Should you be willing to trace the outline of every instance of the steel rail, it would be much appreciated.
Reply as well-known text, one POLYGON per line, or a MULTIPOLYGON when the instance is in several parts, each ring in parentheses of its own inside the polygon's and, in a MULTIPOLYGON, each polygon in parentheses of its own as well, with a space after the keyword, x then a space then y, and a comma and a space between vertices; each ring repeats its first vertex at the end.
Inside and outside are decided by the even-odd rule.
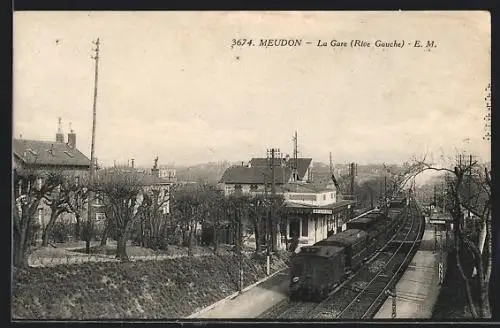
MULTIPOLYGON (((331 291, 326 298, 319 303, 305 302, 298 302, 293 306, 289 308, 279 315, 278 318, 290 317, 287 314, 293 313, 292 317, 300 318, 299 314, 302 314, 304 308, 309 308, 306 311, 306 315, 313 313, 320 308, 330 301, 340 289, 344 287, 350 282, 359 276, 361 269, 352 273, 350 276, 331 291)), ((388 253, 382 250, 389 245, 407 226, 407 222, 405 219, 405 224, 401 225, 393 236, 376 252, 368 259, 364 261, 363 265, 370 263, 374 260, 380 257, 382 253, 388 253)), ((406 235, 410 233, 413 226, 413 221, 411 221, 412 224, 406 235)), ((407 220, 410 213, 406 212, 405 215, 407 220)), ((397 253, 397 252, 386 262, 388 263, 397 253)), ((365 212, 363 215, 357 216, 360 217, 369 212, 365 212)))
POLYGON ((396 278, 400 278, 398 274, 402 270, 404 266, 408 264, 407 262, 414 250, 416 245, 420 242, 419 237, 422 231, 423 226, 421 216, 421 212, 417 205, 417 218, 419 218, 419 229, 415 241, 413 241, 411 248, 400 265, 395 272, 393 276, 383 289, 360 318, 364 319, 368 315, 374 306, 379 302, 380 298, 386 296, 386 292, 391 285, 395 282, 396 278))
MULTIPOLYGON (((378 271, 375 275, 368 283, 356 296, 337 316, 337 318, 340 317, 356 303, 357 303, 359 298, 368 290, 372 287, 374 281, 378 279, 383 271, 387 268, 393 259, 399 254, 399 250, 404 246, 402 242, 397 249, 393 253, 391 257, 386 262, 383 268, 378 271)), ((415 221, 415 216, 410 211, 406 215, 412 215, 411 224, 410 228, 404 237, 405 242, 412 231, 415 221)))

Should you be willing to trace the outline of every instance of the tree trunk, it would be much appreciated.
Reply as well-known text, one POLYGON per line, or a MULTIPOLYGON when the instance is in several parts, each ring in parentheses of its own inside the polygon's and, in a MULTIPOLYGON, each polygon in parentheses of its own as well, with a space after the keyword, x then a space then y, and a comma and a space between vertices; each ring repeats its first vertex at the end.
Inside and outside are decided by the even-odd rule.
POLYGON ((127 239, 126 234, 125 232, 121 232, 118 236, 117 241, 117 247, 116 258, 123 262, 125 262, 129 260, 128 256, 126 252, 126 245, 127 239))
POLYGON ((285 250, 288 250, 289 248, 289 241, 287 233, 287 225, 285 222, 285 226, 284 224, 282 231, 282 236, 285 236, 285 250))
POLYGON ((14 234, 13 253, 13 257, 14 262, 13 265, 17 268, 22 268, 27 267, 27 261, 26 250, 24 246, 24 239, 25 233, 20 232, 22 233, 18 234, 14 234))
MULTIPOLYGON (((140 218, 140 226, 141 242, 141 246, 144 247, 145 247, 145 237, 143 224, 144 218, 140 218)), ((151 246, 150 244, 149 247, 151 246)))
POLYGON ((278 237, 277 239, 278 232, 277 234, 279 227, 278 229, 278 225, 274 222, 272 224, 272 251, 275 252, 277 251, 278 237))
POLYGON ((105 226, 101 239, 100 246, 105 246, 107 245, 107 241, 109 230, 109 222, 107 222, 106 221, 105 226))
POLYGON ((80 214, 75 213, 76 224, 75 227, 75 234, 76 238, 80 239, 80 231, 81 219, 80 214))
POLYGON ((193 249, 192 251, 193 241, 194 229, 191 223, 190 225, 188 235, 188 256, 193 256, 193 249))
POLYGON ((49 238, 57 218, 59 216, 60 212, 56 210, 52 210, 51 213, 50 219, 42 233, 42 247, 47 247, 49 238))
POLYGON ((214 255, 217 255, 218 245, 217 231, 219 226, 218 224, 214 224, 213 226, 213 230, 212 239, 213 249, 214 255))
POLYGON ((259 252, 261 243, 260 236, 259 228, 259 224, 258 220, 254 220, 254 231, 256 247, 256 252, 259 252))
POLYGON ((485 308, 486 313, 490 319, 492 315, 491 310, 489 288, 491 276, 492 264, 492 230, 490 217, 490 213, 489 208, 486 214, 485 219, 487 223, 487 234, 486 238, 487 248, 487 260, 485 274, 485 286, 484 290, 486 299, 485 308))
POLYGON ((86 254, 90 254, 90 240, 86 240, 85 243, 86 243, 85 246, 85 250, 86 254))
POLYGON ((456 264, 459 271, 464 284, 465 289, 469 307, 471 312, 472 318, 476 318, 477 316, 477 312, 475 308, 471 292, 470 284, 468 279, 465 274, 465 273, 461 264, 460 255, 459 236, 457 236, 457 241, 456 243, 457 247, 455 248, 456 264))
POLYGON ((488 318, 488 314, 486 310, 486 307, 488 303, 488 295, 486 291, 488 288, 488 282, 485 281, 484 270, 482 258, 480 251, 472 241, 466 239, 464 242, 473 254, 475 262, 475 268, 477 268, 478 283, 479 287, 480 296, 479 305, 481 313, 481 318, 488 318))

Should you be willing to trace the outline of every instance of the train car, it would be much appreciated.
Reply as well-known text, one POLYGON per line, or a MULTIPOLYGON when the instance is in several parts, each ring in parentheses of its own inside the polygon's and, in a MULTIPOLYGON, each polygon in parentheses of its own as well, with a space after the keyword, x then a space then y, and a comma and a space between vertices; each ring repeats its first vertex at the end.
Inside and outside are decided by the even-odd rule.
POLYGON ((366 256, 368 257, 372 255, 376 251, 377 247, 377 243, 378 231, 375 229, 378 221, 379 215, 372 216, 366 215, 367 216, 360 217, 350 221, 347 224, 347 229, 356 229, 365 231, 368 235, 367 240, 367 252, 366 256))
POLYGON ((367 231, 371 230, 375 225, 377 221, 376 217, 371 217, 367 215, 353 219, 346 224, 347 229, 355 229, 367 231))
POLYGON ((319 246, 338 246, 344 248, 346 273, 356 270, 361 264, 363 259, 367 257, 367 247, 368 235, 365 231, 358 229, 349 229, 334 235, 333 235, 322 241, 315 244, 319 246))
POLYGON ((389 202, 389 208, 403 208, 406 206, 407 202, 406 196, 399 196, 389 202))
POLYGON ((299 253, 292 258, 291 264, 290 299, 322 299, 326 297, 333 286, 342 280, 345 274, 345 251, 344 247, 334 246, 306 246, 302 247, 299 253))
POLYGON ((388 219, 392 222, 391 225, 391 229, 393 233, 396 233, 400 226, 402 225, 405 213, 404 209, 400 209, 390 208, 388 211, 388 219))

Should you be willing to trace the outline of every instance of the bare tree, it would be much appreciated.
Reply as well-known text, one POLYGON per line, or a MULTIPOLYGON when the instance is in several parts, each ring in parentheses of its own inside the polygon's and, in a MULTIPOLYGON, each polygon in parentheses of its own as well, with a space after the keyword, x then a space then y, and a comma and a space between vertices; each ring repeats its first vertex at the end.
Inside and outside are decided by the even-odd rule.
POLYGON ((75 231, 75 236, 80 238, 82 214, 87 206, 88 199, 89 195, 89 190, 86 182, 79 177, 76 176, 68 181, 67 192, 68 195, 67 204, 69 211, 74 214, 76 222, 75 231))
POLYGON ((107 219, 111 221, 111 226, 115 228, 115 232, 117 240, 117 248, 116 257, 123 261, 128 261, 128 257, 126 251, 126 245, 133 223, 138 220, 144 210, 145 206, 143 206, 144 194, 143 174, 136 172, 130 172, 123 170, 115 170, 111 171, 103 172, 96 187, 99 196, 103 202, 107 219))
MULTIPOLYGON (((227 202, 222 193, 214 184, 203 184, 200 188, 201 196, 202 200, 201 205, 201 222, 204 226, 206 232, 205 235, 205 239, 209 239, 211 244, 213 245, 213 250, 214 254, 217 254, 218 246, 219 242, 218 237, 218 232, 225 222, 226 223, 230 221, 226 215, 225 208, 227 206, 227 202)), ((208 243, 208 240, 204 241, 208 243)))
POLYGON ((405 174, 399 175, 397 181, 404 183, 411 178, 427 170, 437 171, 446 173, 448 177, 447 182, 447 192, 449 199, 447 209, 450 213, 453 219, 454 249, 456 260, 457 268, 462 278, 467 297, 468 303, 471 313, 474 318, 479 316, 485 318, 491 317, 491 313, 489 301, 489 283, 491 272, 491 227, 490 210, 491 206, 490 195, 491 181, 488 169, 485 169, 484 179, 481 184, 487 193, 487 199, 484 203, 483 212, 483 221, 485 226, 487 243, 489 251, 488 256, 488 260, 484 263, 479 247, 470 238, 464 229, 464 217, 463 206, 468 203, 466 199, 471 196, 467 194, 467 198, 461 192, 465 178, 473 170, 478 166, 477 160, 469 163, 460 161, 453 168, 439 167, 426 163, 424 156, 424 160, 416 161, 405 174), (477 271, 477 280, 480 291, 479 312, 476 307, 472 295, 472 279, 464 270, 460 256, 461 250, 465 250, 472 253, 474 260, 474 266, 477 271))
POLYGON ((15 267, 19 268, 27 265, 27 255, 29 251, 29 246, 31 242, 30 238, 33 234, 33 228, 37 211, 42 199, 50 193, 63 182, 63 175, 58 172, 46 172, 40 171, 36 172, 28 169, 16 168, 13 173, 13 192, 14 194, 12 206, 13 220, 13 263, 15 267))
POLYGON ((67 178, 50 193, 44 196, 44 200, 46 205, 50 208, 51 212, 49 220, 42 232, 42 246, 44 247, 48 246, 48 240, 54 226, 57 220, 61 214, 66 213, 70 211, 68 207, 69 199, 69 195, 67 187, 67 178))
POLYGON ((282 194, 278 194, 270 197, 268 204, 270 208, 270 213, 275 214, 270 216, 270 221, 271 227, 270 231, 271 235, 270 242, 271 240, 271 249, 273 252, 277 251, 278 243, 278 238, 277 240, 278 235, 277 233, 278 231, 282 232, 282 229, 280 229, 283 215, 283 211, 285 207, 285 200, 282 194))
POLYGON ((172 198, 172 210, 177 222, 179 222, 183 235, 183 241, 188 244, 188 255, 193 255, 192 249, 193 247, 195 233, 198 222, 200 222, 200 215, 202 211, 202 201, 199 188, 188 186, 176 189, 176 190, 172 198))
POLYGON ((166 187, 159 185, 155 185, 146 189, 143 194, 144 196, 143 205, 144 209, 140 218, 140 224, 143 246, 156 250, 166 248, 166 238, 165 234, 168 223, 167 206, 170 199, 170 192, 166 187))
POLYGON ((263 228, 263 224, 269 216, 269 209, 268 202, 265 196, 260 194, 255 196, 250 199, 251 212, 250 217, 252 222, 255 239, 256 245, 256 252, 260 251, 261 245, 261 240, 264 233, 263 228))

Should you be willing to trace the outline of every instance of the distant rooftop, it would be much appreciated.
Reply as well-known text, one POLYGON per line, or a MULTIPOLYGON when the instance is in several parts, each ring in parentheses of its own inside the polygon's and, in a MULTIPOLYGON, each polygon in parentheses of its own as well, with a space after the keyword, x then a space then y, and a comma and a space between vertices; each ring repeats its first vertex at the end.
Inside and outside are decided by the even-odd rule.
POLYGON ((13 139, 13 154, 21 160, 24 164, 41 165, 68 166, 73 166, 90 167, 90 159, 88 158, 76 148, 74 149, 65 143, 63 143, 52 141, 28 140, 24 139, 13 139))

